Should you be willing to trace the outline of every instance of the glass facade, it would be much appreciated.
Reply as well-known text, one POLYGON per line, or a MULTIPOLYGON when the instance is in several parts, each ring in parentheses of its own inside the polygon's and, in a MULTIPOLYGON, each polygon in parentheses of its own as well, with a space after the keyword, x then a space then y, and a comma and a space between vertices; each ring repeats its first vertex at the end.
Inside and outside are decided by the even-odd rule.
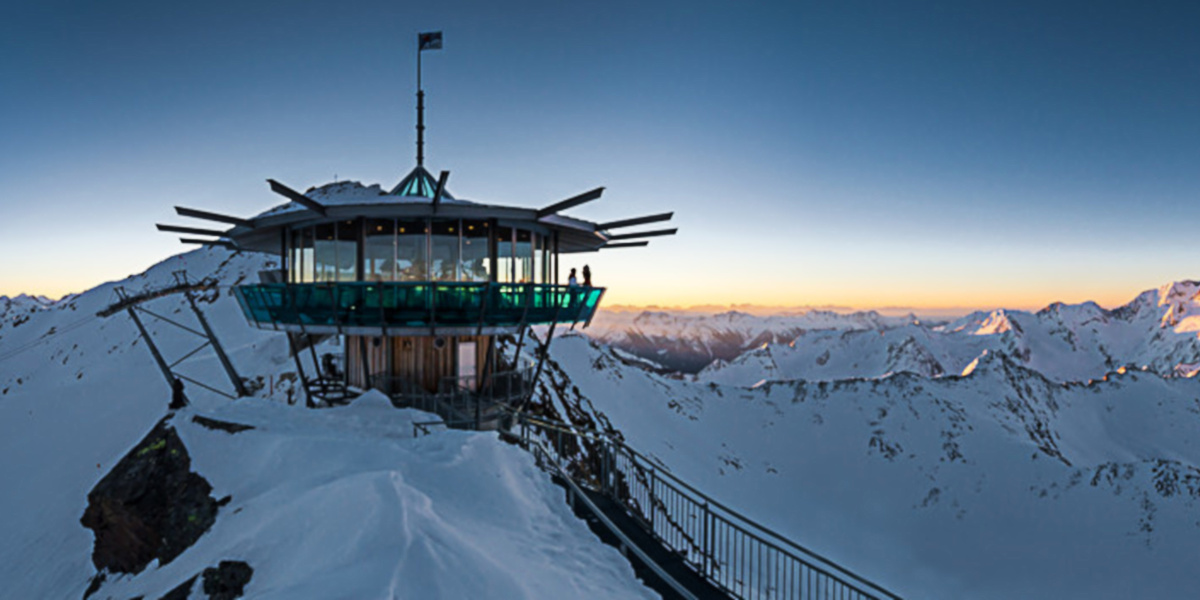
POLYGON ((526 230, 516 230, 516 242, 514 246, 514 262, 515 274, 514 283, 534 283, 533 238, 533 233, 526 230))
POLYGON ((397 225, 397 264, 398 270, 397 281, 429 281, 427 259, 428 255, 427 224, 423 221, 399 221, 397 225))
POLYGON ((462 245, 460 259, 460 281, 484 282, 490 280, 489 232, 489 223, 484 221, 463 220, 462 245))
POLYGON ((327 223, 314 226, 314 267, 313 282, 336 282, 337 249, 336 238, 336 225, 332 223, 327 223))
POLYGON ((349 220, 336 223, 336 239, 335 243, 336 261, 336 268, 334 274, 335 281, 359 281, 359 272, 358 241, 360 237, 359 220, 349 220))
POLYGON ((304 228, 292 231, 290 243, 289 279, 290 283, 311 283, 313 279, 313 228, 304 228))
POLYGON ((500 226, 485 220, 437 219, 411 219, 407 220, 363 218, 292 229, 287 237, 288 279, 289 283, 378 282, 409 282, 432 281, 445 282, 554 283, 554 250, 551 237, 529 229, 500 226))
POLYGON ((458 270, 460 259, 459 221, 432 221, 431 226, 430 244, 431 250, 430 272, 432 281, 460 281, 458 270))
POLYGON ((511 283, 515 281, 515 274, 513 256, 513 229, 508 227, 496 227, 496 253, 497 275, 495 281, 502 283, 511 283))
POLYGON ((396 224, 394 219, 367 219, 364 224, 364 259, 363 268, 365 281, 396 281, 396 224))

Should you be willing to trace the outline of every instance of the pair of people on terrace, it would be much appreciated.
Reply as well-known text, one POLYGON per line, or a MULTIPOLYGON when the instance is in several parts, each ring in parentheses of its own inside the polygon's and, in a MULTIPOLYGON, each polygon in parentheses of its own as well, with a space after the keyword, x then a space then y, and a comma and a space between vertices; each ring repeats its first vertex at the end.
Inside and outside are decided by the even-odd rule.
MULTIPOLYGON (((582 272, 584 279, 583 287, 592 287, 591 278, 591 271, 589 266, 585 265, 582 272)), ((579 285, 576 276, 576 269, 572 268, 568 278, 568 286, 574 287, 579 285)))

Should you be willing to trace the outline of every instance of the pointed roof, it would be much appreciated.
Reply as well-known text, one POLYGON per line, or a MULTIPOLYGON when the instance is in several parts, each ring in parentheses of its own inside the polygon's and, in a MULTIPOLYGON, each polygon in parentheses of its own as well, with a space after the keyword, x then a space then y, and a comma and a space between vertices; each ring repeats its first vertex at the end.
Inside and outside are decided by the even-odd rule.
MULTIPOLYGON (((417 166, 407 175, 390 191, 388 195, 401 196, 418 196, 432 199, 437 187, 437 179, 421 166, 417 166)), ((447 190, 443 190, 443 199, 455 199, 447 190)))

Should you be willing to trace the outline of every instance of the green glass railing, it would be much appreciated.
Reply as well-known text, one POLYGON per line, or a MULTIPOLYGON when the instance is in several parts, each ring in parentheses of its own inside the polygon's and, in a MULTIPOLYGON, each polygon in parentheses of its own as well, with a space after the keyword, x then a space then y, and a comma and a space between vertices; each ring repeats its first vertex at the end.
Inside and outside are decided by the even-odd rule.
POLYGON ((285 284, 261 284, 237 286, 233 290, 248 320, 261 324, 355 327, 505 326, 539 324, 585 322, 593 317, 605 288, 534 284, 443 282, 342 282, 337 283, 285 284))

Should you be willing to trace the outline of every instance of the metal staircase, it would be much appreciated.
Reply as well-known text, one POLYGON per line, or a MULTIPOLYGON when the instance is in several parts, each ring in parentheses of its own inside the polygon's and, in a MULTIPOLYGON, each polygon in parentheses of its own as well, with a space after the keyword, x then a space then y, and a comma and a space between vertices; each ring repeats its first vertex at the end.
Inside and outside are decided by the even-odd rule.
MULTIPOLYGON (((898 596, 762 526, 702 493, 611 435, 518 413, 507 435, 536 455, 539 465, 564 478, 573 497, 581 496, 597 514, 604 514, 597 497, 609 500, 642 528, 649 538, 683 562, 694 574, 729 598, 799 600, 900 600, 898 596)), ((668 586, 682 598, 700 597, 694 586, 685 586, 679 577, 671 578, 661 564, 651 569, 670 580, 668 586)), ((639 559, 650 560, 653 548, 640 548, 639 559)), ((624 533, 621 544, 634 544, 634 536, 624 533)), ((611 528, 620 515, 606 516, 611 528)))

